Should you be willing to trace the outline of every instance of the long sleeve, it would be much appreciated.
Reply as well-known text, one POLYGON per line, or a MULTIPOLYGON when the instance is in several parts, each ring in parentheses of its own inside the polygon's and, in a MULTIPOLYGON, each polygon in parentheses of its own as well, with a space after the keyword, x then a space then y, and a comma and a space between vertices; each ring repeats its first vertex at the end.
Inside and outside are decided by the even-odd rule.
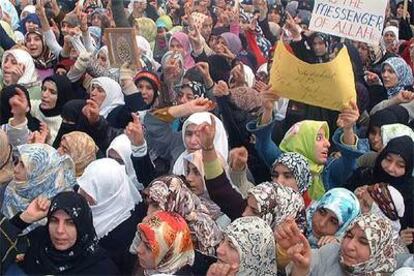
POLYGON ((29 136, 30 135, 30 131, 28 128, 28 123, 27 118, 25 122, 21 124, 16 126, 12 126, 11 123, 13 119, 14 118, 11 118, 8 124, 3 125, 2 128, 6 133, 8 137, 9 143, 15 147, 21 145, 26 144, 29 136))
POLYGON ((53 54, 58 57, 61 53, 63 48, 60 46, 52 30, 50 29, 47 31, 42 33, 46 42, 46 44, 53 54))
POLYGON ((148 152, 147 154, 141 157, 137 157, 131 156, 131 157, 136 175, 139 182, 142 183, 145 188, 149 185, 151 181, 155 179, 157 177, 155 168, 153 164, 150 159, 148 152))
POLYGON ((118 28, 129 28, 131 27, 127 18, 125 14, 123 2, 123 0, 111 0, 112 7, 111 5, 111 7, 116 26, 118 28))
POLYGON ((94 53, 96 49, 94 45, 93 46, 92 38, 89 31, 87 31, 82 33, 82 37, 86 51, 90 53, 94 53))

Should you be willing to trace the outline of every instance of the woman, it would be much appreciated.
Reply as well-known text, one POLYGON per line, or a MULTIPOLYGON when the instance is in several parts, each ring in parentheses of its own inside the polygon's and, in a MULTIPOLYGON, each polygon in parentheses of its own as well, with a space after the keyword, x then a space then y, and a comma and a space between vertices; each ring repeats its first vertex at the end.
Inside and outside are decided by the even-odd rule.
MULTIPOLYGON (((60 156, 55 149, 48 145, 44 144, 26 144, 17 147, 17 154, 13 156, 14 172, 14 178, 7 186, 5 193, 2 209, 3 214, 10 218, 26 208, 32 200, 41 194, 49 198, 51 198, 61 191, 71 190, 76 184, 76 180, 74 174, 74 168, 72 160, 67 156, 60 156)), ((35 224, 27 228, 30 231, 40 224, 35 224)))
POLYGON ((288 187, 301 194, 304 200, 305 206, 307 206, 310 204, 311 200, 307 191, 310 184, 312 180, 312 176, 310 170, 308 161, 300 154, 293 152, 288 152, 286 153, 282 153, 274 162, 272 166, 271 172, 272 182, 288 187))
POLYGON ((217 253, 218 261, 210 267, 207 275, 217 275, 214 271, 220 271, 220 267, 226 265, 230 267, 228 275, 246 276, 251 275, 265 276, 266 275, 276 275, 277 269, 275 250, 275 243, 272 230, 266 222, 257 217, 243 217, 232 222, 227 228, 225 232, 225 238, 218 248, 217 253))
MULTIPOLYGON (((348 181, 346 188, 355 190, 358 187, 364 185, 370 185, 383 182, 388 183, 399 191, 403 195, 405 204, 407 211, 414 207, 414 199, 412 195, 414 184, 412 173, 414 162, 413 156, 414 148, 414 141, 408 136, 402 136, 390 140, 385 148, 380 153, 376 159, 374 168, 370 167, 360 168, 354 172, 352 176, 348 181)), ((405 212, 404 216, 401 220, 401 224, 403 229, 414 226, 414 218, 409 212, 405 212)))
POLYGON ((184 60, 183 66, 186 71, 195 65, 194 59, 191 56, 191 45, 188 37, 186 33, 180 32, 175 32, 171 37, 169 43, 169 51, 173 51, 172 52, 181 54, 184 60))
POLYGON ((183 180, 177 176, 171 175, 169 176, 159 177, 152 181, 148 187, 143 191, 146 197, 146 201, 148 205, 148 214, 158 210, 173 212, 177 213, 185 219, 190 227, 195 248, 198 251, 205 255, 211 256, 215 256, 215 248, 221 240, 221 231, 215 223, 211 216, 207 206, 203 205, 199 198, 189 190, 183 180))
POLYGON ((158 106, 158 104, 162 103, 161 87, 161 83, 158 77, 155 73, 148 71, 142 70, 135 76, 134 81, 138 89, 145 104, 145 106, 140 106, 137 110, 142 110, 153 109, 158 106))
POLYGON ((88 165, 95 160, 98 149, 94 141, 89 135, 84 132, 77 131, 73 131, 63 135, 58 148, 57 149, 58 153, 62 155, 66 154, 70 156, 74 162, 75 168, 76 177, 79 178, 83 173, 88 165))
POLYGON ((23 86, 29 90, 30 99, 35 99, 39 100, 41 97, 40 85, 33 60, 28 52, 24 50, 15 48, 4 52, 2 62, 2 67, 3 83, 6 87, 15 84, 19 84, 23 86))
POLYGON ((93 217, 93 223, 101 246, 108 251, 111 257, 122 273, 126 273, 132 270, 133 264, 126 254, 135 234, 136 225, 145 215, 145 208, 143 205, 141 196, 137 189, 130 183, 124 167, 112 159, 104 158, 92 162, 88 165, 83 174, 78 180, 79 188, 79 193, 86 198, 91 208, 93 217))
POLYGON ((307 224, 307 237, 312 248, 317 248, 329 243, 341 240, 345 231, 350 223, 360 214, 360 206, 357 197, 349 190, 342 188, 335 188, 330 190, 318 201, 313 203, 308 209, 306 214, 307 224))
POLYGON ((408 89, 412 86, 414 81, 412 71, 411 69, 403 59, 398 57, 393 57, 388 59, 382 63, 382 75, 383 85, 386 91, 388 98, 393 97, 403 90, 408 89))
POLYGON ((138 256, 139 265, 144 271, 145 275, 161 274, 178 275, 193 275, 191 268, 194 262, 195 255, 189 227, 184 219, 179 215, 175 213, 163 211, 158 211, 144 218, 143 223, 139 223, 137 227, 140 238, 140 242, 136 249, 138 256))
POLYGON ((247 205, 242 215, 243 217, 250 216, 257 216, 265 220, 272 229, 289 217, 295 219, 301 229, 305 229, 305 206, 302 198, 300 194, 292 189, 281 185, 268 182, 264 182, 252 188, 248 192, 247 201, 247 205))
POLYGON ((16 85, 11 85, 6 87, 1 91, 0 98, 0 112, 1 116, 0 121, 0 125, 4 125, 9 124, 9 120, 13 118, 14 114, 12 112, 11 100, 17 93, 16 89, 23 91, 25 97, 28 104, 26 113, 27 125, 28 129, 33 132, 39 130, 40 124, 39 120, 33 117, 31 113, 32 106, 30 102, 30 98, 28 90, 22 85, 14 84, 16 85))
POLYGON ((92 212, 85 199, 74 192, 62 192, 55 196, 52 201, 50 207, 47 217, 48 221, 46 225, 39 228, 29 235, 30 246, 26 254, 22 265, 24 270, 28 274, 42 274, 65 275, 72 274, 93 275, 118 274, 119 272, 111 260, 99 246, 98 241, 92 221, 92 212))
POLYGON ((57 60, 56 56, 50 51, 45 42, 42 32, 38 29, 30 29, 25 36, 25 45, 33 59, 33 61, 35 64, 36 70, 40 80, 44 80, 47 77, 53 75, 53 70, 57 60))
POLYGON ((391 226, 387 221, 372 214, 359 215, 347 228, 345 236, 340 244, 333 244, 325 246, 318 250, 311 251, 310 245, 305 237, 300 232, 294 222, 290 221, 281 226, 277 233, 279 243, 284 249, 289 251, 292 259, 290 275, 386 275, 391 274, 396 268, 395 254, 393 246, 391 226))
POLYGON ((185 175, 184 156, 195 151, 200 149, 200 145, 199 136, 195 130, 200 125, 205 122, 211 123, 211 118, 214 118, 215 122, 216 131, 215 132, 214 144, 222 160, 226 164, 228 157, 228 149, 227 134, 222 122, 215 116, 210 113, 206 112, 202 112, 191 115, 184 123, 182 129, 182 140, 186 149, 178 158, 175 162, 173 170, 173 173, 177 175, 185 175))
POLYGON ((106 119, 110 125, 117 128, 121 128, 125 127, 130 118, 130 112, 125 104, 124 97, 122 90, 119 84, 115 81, 107 77, 101 77, 91 80, 90 99, 96 103, 99 107, 99 115, 106 119))
POLYGON ((32 108, 31 111, 31 115, 47 125, 49 133, 46 143, 52 146, 56 138, 62 122, 62 118, 61 116, 63 105, 67 102, 72 99, 72 87, 68 78, 64 76, 55 75, 45 78, 42 82, 41 90, 42 88, 41 100, 32 100, 31 103, 32 108))

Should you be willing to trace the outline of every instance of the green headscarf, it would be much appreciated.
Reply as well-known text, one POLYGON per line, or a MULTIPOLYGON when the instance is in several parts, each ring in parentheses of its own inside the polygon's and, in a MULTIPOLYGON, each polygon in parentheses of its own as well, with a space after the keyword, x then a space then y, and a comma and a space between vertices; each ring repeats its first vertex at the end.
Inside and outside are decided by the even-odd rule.
POLYGON ((325 131, 325 135, 326 139, 329 139, 329 127, 327 123, 320 121, 305 120, 295 124, 288 130, 280 144, 279 147, 283 152, 296 152, 303 155, 308 160, 313 180, 308 190, 310 196, 313 200, 317 200, 326 192, 321 178, 321 174, 324 168, 324 165, 318 164, 315 155, 315 145, 318 132, 322 127, 325 131))

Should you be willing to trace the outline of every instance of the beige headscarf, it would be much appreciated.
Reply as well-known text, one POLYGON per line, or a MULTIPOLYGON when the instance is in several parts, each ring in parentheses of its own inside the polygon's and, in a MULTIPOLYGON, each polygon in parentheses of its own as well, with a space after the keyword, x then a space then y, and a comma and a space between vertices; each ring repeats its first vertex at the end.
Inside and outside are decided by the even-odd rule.
POLYGON ((76 177, 80 177, 83 173, 85 169, 90 163, 96 159, 96 154, 98 149, 93 139, 87 134, 83 132, 78 131, 74 131, 67 134, 63 135, 62 140, 66 140, 68 143, 69 149, 68 147, 69 152, 68 154, 72 159, 75 165, 76 177))
POLYGON ((8 141, 8 139, 7 135, 4 131, 0 129, 0 185, 8 183, 13 177, 13 168, 11 160, 12 148, 8 141))

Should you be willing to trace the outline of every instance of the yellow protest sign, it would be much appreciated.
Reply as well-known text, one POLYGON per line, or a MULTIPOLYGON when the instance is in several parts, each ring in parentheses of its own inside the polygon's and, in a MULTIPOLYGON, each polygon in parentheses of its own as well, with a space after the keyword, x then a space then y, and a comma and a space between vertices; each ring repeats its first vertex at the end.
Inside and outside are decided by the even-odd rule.
POLYGON ((287 50, 283 42, 279 42, 274 54, 270 77, 270 83, 274 91, 280 96, 300 102, 333 110, 341 111, 352 100, 356 103, 356 94, 353 70, 346 46, 342 48, 334 60, 326 63, 314 64, 307 63, 299 59, 287 50))

